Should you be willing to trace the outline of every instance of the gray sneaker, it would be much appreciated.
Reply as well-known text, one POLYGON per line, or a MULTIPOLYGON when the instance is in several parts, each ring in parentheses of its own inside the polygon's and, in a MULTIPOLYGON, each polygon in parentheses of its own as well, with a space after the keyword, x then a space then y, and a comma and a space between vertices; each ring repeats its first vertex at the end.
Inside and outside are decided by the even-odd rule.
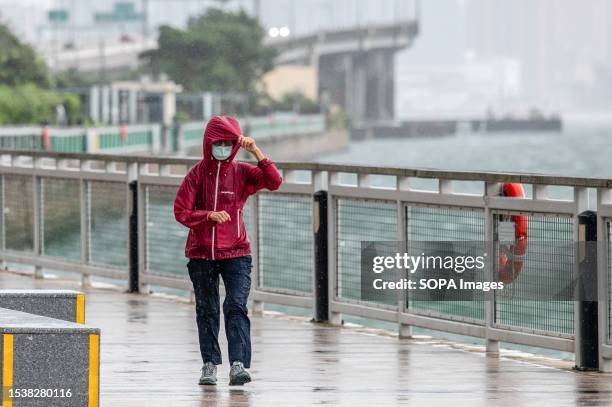
POLYGON ((230 371, 230 385, 242 385, 251 381, 250 375, 245 369, 242 362, 236 361, 232 363, 230 371))
POLYGON ((211 362, 206 362, 202 368, 202 373, 198 383, 201 385, 216 385, 217 379, 216 374, 217 376, 217 367, 211 362))

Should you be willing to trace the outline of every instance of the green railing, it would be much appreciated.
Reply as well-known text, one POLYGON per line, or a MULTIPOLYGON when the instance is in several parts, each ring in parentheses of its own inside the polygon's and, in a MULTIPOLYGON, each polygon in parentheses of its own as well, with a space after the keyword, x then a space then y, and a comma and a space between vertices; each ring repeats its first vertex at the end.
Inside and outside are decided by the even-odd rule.
MULTIPOLYGON (((238 118, 244 133, 260 140, 272 137, 290 137, 321 133, 326 130, 325 116, 320 114, 308 115, 280 114, 263 117, 238 118)), ((204 124, 200 122, 193 122, 180 125, 177 129, 178 134, 175 139, 178 141, 175 151, 180 151, 189 148, 201 145, 204 131, 204 124)))
MULTIPOLYGON (((192 122, 166 127, 158 124, 144 125, 133 125, 84 128, 83 127, 71 128, 34 126, 22 127, 0 127, 0 149, 44 150, 53 152, 74 153, 91 153, 182 152, 187 148, 201 145, 205 126, 204 122, 192 122)), ((260 139, 271 137, 290 137, 325 132, 325 119, 323 115, 276 114, 264 117, 238 118, 245 133, 260 139)))

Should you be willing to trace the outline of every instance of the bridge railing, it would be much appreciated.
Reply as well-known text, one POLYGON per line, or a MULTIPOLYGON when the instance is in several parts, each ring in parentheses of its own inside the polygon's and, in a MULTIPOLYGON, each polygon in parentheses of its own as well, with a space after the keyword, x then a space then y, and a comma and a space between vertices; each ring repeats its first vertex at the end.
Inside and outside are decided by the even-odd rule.
MULTIPOLYGON (((315 309, 315 235, 320 217, 312 196, 316 191, 327 191, 328 264, 328 305, 331 323, 340 323, 343 314, 397 323, 401 334, 408 334, 412 326, 483 338, 489 351, 495 352, 500 341, 572 352, 580 347, 578 302, 562 300, 534 301, 520 297, 494 297, 494 301, 416 301, 400 289, 398 297, 386 297, 378 301, 363 300, 359 294, 361 241, 403 241, 413 244, 429 241, 498 241, 502 215, 519 215, 528 217, 530 242, 545 241, 572 243, 581 240, 578 215, 589 208, 589 196, 595 197, 599 247, 598 256, 599 318, 601 369, 609 370, 612 353, 610 282, 612 259, 609 244, 612 227, 612 180, 505 173, 457 172, 307 163, 278 163, 285 181, 277 192, 261 192, 249 200, 244 211, 254 258, 252 297, 255 310, 267 303, 315 309), (499 182, 518 182, 526 185, 527 197, 521 199, 499 196, 499 182)), ((183 158, 0 151, 0 257, 3 261, 34 265, 36 275, 44 268, 80 273, 86 284, 92 275, 125 280, 136 271, 141 290, 146 291, 150 285, 192 290, 185 268, 184 247, 187 230, 174 220, 172 207, 175 194, 185 173, 197 161, 183 158), (138 233, 135 242, 130 239, 130 220, 138 233)), ((575 252, 556 253, 554 257, 536 251, 529 253, 522 279, 545 286, 554 279, 571 277, 577 268, 575 252), (550 276, 551 267, 557 274, 550 276)))

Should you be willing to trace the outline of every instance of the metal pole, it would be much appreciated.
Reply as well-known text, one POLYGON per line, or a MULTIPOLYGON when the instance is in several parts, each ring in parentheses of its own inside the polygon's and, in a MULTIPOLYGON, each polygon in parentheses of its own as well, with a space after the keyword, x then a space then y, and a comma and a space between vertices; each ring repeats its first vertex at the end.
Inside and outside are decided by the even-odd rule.
MULTIPOLYGON (((90 244, 90 221, 91 217, 90 194, 90 185, 88 181, 84 179, 80 179, 80 224, 81 246, 80 254, 81 264, 85 265, 89 263, 90 244)), ((81 286, 88 289, 91 285, 91 275, 84 272, 81 273, 81 286)), ((88 171, 88 161, 80 161, 80 167, 81 171, 88 171)))
MULTIPOLYGON (((6 213, 5 209, 6 205, 6 175, 0 175, 0 240, 1 246, 0 246, 3 251, 6 250, 6 213)), ((7 266, 5 259, 0 259, 0 268, 6 270, 7 266)))
POLYGON ((129 269, 128 292, 131 293, 139 293, 139 252, 138 247, 139 243, 138 226, 138 180, 129 181, 130 202, 129 211, 129 269))
POLYGON ((580 338, 577 349, 576 370, 598 370, 599 366, 598 331, 597 275, 597 214, 592 211, 584 211, 578 217, 579 228, 578 255, 578 299, 578 338, 580 338))
MULTIPOLYGON (((260 272, 262 272, 259 267, 259 196, 255 195, 250 197, 248 202, 250 213, 250 236, 253 267, 251 276, 254 287, 257 291, 260 287, 260 283, 262 280, 260 272)), ((253 299, 252 305, 253 315, 262 315, 264 310, 264 303, 260 300, 253 299)))
MULTIPOLYGON (((36 169, 41 167, 42 158, 35 158, 33 160, 33 167, 34 171, 32 177, 32 183, 33 189, 32 193, 33 201, 33 250, 36 257, 41 257, 44 253, 44 204, 44 184, 41 177, 36 175, 36 169)), ((34 278, 40 279, 44 278, 43 268, 39 265, 34 265, 34 278)))
POLYGON ((328 198, 327 191, 321 190, 314 193, 313 218, 314 246, 314 255, 315 259, 314 264, 314 275, 315 283, 314 287, 315 309, 313 322, 329 322, 329 302, 328 279, 328 244, 327 209, 328 198))
MULTIPOLYGON (((495 253, 496 230, 496 216, 489 207, 489 203, 488 197, 500 195, 502 183, 488 182, 485 185, 485 199, 486 205, 484 209, 484 216, 485 222, 484 229, 486 250, 491 253, 495 253)), ((485 311, 485 336, 486 354, 493 356, 499 355, 500 351, 499 341, 495 339, 491 339, 489 335, 490 330, 495 326, 496 314, 496 309, 495 296, 492 290, 486 294, 485 311)), ((494 281, 496 263, 490 261, 485 270, 485 276, 488 281, 494 281)))

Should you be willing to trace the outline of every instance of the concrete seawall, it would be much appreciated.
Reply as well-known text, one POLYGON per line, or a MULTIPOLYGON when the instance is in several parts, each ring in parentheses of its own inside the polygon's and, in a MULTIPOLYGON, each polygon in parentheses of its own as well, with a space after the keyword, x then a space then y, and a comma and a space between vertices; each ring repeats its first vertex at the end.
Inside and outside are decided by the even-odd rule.
MULTIPOLYGON (((276 161, 299 160, 307 160, 315 158, 319 155, 343 150, 347 148, 350 142, 350 135, 348 129, 329 129, 324 132, 318 133, 311 133, 291 135, 256 137, 256 141, 258 145, 266 154, 276 161)), ((201 157, 201 147, 189 148, 188 155, 201 157)), ((252 158, 244 151, 240 151, 236 159, 243 160, 248 160, 252 158)))

